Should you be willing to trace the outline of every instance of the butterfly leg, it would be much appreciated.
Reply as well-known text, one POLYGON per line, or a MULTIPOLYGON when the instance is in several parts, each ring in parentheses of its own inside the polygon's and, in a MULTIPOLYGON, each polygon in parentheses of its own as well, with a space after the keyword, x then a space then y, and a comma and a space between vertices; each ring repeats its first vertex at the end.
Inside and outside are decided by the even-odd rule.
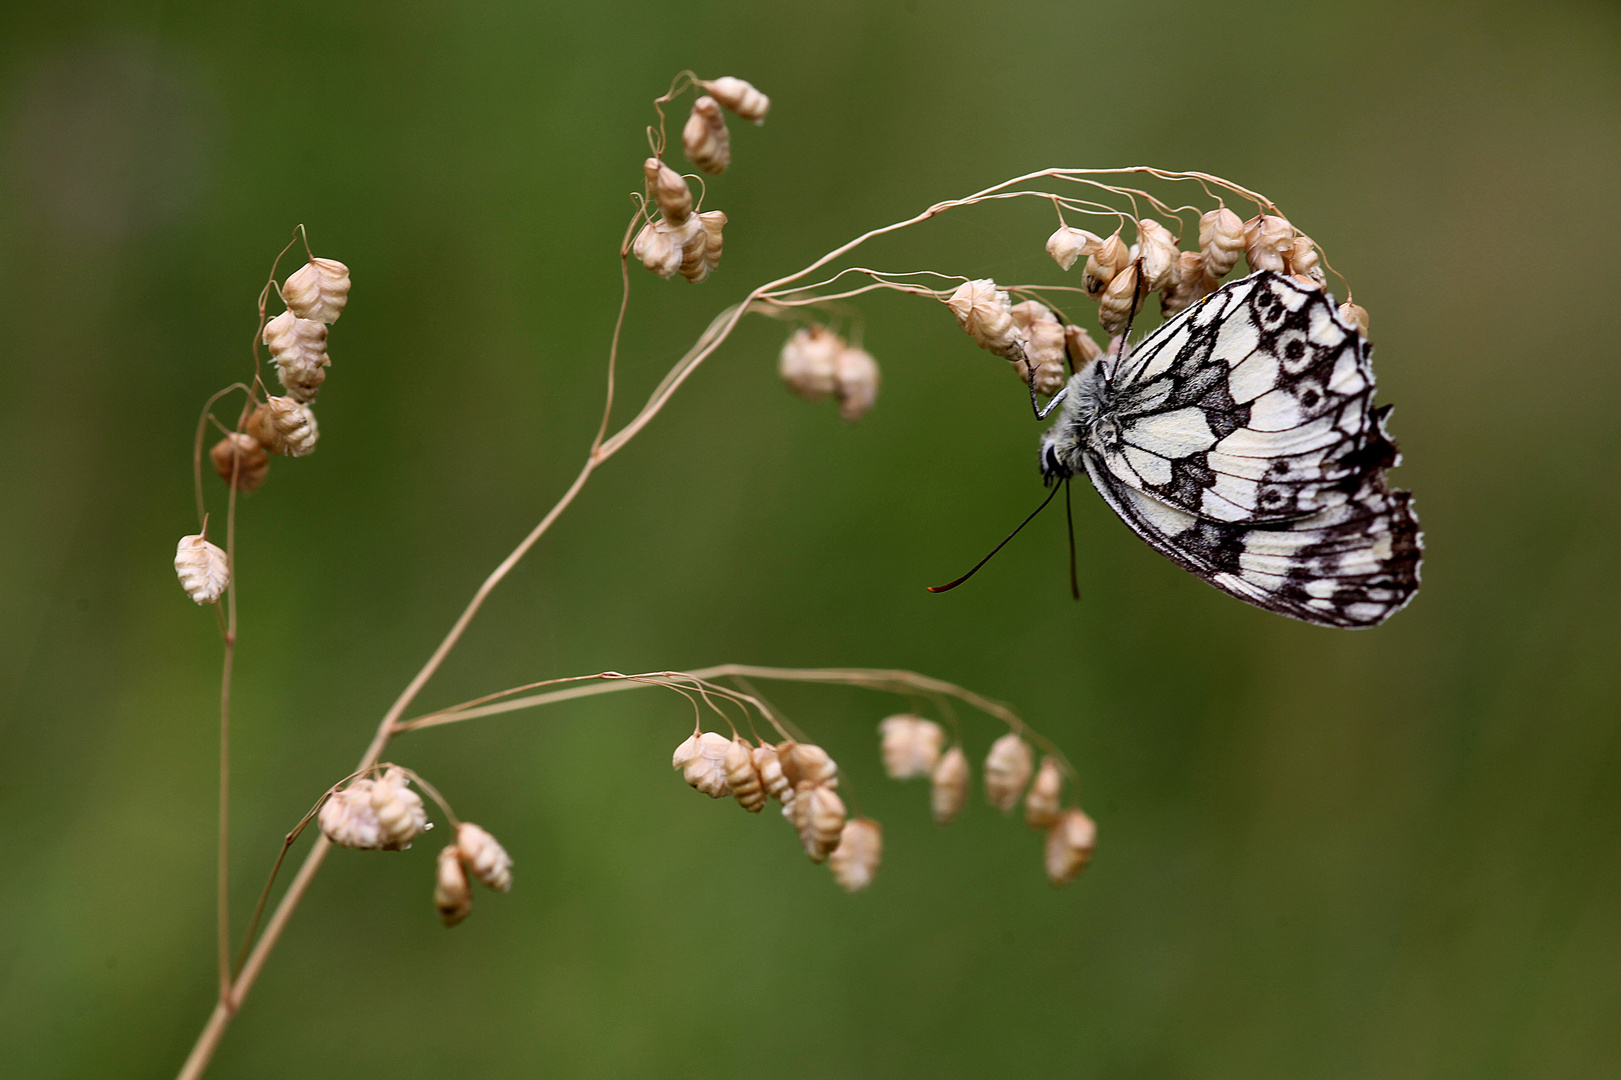
POLYGON ((1036 391, 1032 385, 1030 389, 1032 408, 1037 419, 1045 419, 1066 397, 1069 389, 1067 385, 1059 390, 1047 403, 1044 407, 1040 404, 1036 391))

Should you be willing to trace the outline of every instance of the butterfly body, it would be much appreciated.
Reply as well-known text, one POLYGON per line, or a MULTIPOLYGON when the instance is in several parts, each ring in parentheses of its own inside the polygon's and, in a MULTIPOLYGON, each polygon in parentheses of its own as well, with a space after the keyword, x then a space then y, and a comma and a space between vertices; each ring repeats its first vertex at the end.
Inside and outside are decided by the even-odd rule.
POLYGON ((1048 482, 1085 473, 1112 509, 1151 546, 1219 589, 1262 608, 1319 625, 1352 628, 1376 625, 1404 606, 1418 590, 1422 540, 1408 493, 1388 488, 1385 474, 1400 458, 1384 427, 1389 408, 1374 409, 1370 346, 1357 328, 1342 321, 1325 292, 1264 270, 1228 284, 1163 324, 1122 357, 1104 356, 1070 378, 1058 420, 1043 438, 1040 463, 1048 482))

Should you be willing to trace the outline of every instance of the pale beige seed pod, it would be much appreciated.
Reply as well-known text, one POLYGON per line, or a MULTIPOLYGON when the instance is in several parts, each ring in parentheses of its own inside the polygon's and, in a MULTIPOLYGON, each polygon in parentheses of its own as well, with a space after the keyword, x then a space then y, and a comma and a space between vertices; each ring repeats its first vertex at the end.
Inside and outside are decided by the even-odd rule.
POLYGON ((1047 876, 1054 886, 1063 885, 1076 876, 1089 862, 1095 848, 1096 826, 1089 816, 1077 809, 1064 810, 1048 831, 1045 846, 1045 863, 1047 876))
POLYGON ((685 781, 704 794, 717 799, 729 796, 731 792, 725 767, 725 759, 732 742, 716 732, 706 732, 690 737, 678 746, 672 758, 672 767, 682 770, 685 781))
POLYGON ((349 268, 342 263, 332 259, 312 258, 307 264, 289 276, 281 287, 283 301, 296 317, 326 324, 334 323, 345 308, 351 284, 349 268))
POLYGON ((1355 327, 1364 335, 1368 334, 1369 324, 1369 314, 1365 308, 1348 300, 1337 309, 1340 320, 1348 327, 1355 327))
POLYGON ((900 780, 930 775, 939 762, 945 738, 944 730, 935 722, 914 715, 904 714, 887 717, 878 726, 881 739, 880 751, 885 770, 889 778, 900 780))
POLYGON ((1099 322, 1104 331, 1112 337, 1124 333, 1132 317, 1141 307, 1147 295, 1147 290, 1141 287, 1137 270, 1134 265, 1128 265, 1110 280, 1100 299, 1099 322))
POLYGON ((681 249, 680 274, 692 284, 700 283, 707 278, 709 270, 707 255, 708 236, 703 221, 696 215, 690 215, 679 224, 673 225, 667 221, 660 222, 660 226, 681 249))
POLYGON ((667 279, 675 275, 682 266, 682 250, 672 237, 657 223, 648 222, 638 233, 632 244, 632 253, 649 270, 667 279))
POLYGON ((692 198, 690 189, 685 179, 655 157, 649 157, 643 164, 650 196, 657 204, 664 218, 673 225, 679 225, 692 214, 692 198))
POLYGON ((445 927, 454 926, 470 914, 472 903, 471 889, 462 860, 462 854, 457 845, 451 844, 442 849, 438 855, 434 900, 435 907, 445 927))
POLYGON ((786 802, 792 794, 792 786, 783 774, 775 747, 769 744, 763 744, 754 748, 752 752, 753 762, 766 794, 780 802, 786 802))
POLYGON ((705 234, 704 258, 706 276, 717 268, 723 252, 723 230, 728 220, 725 213, 718 210, 703 212, 697 215, 703 226, 705 234))
POLYGON ((855 892, 866 888, 871 882, 881 862, 882 850, 882 829, 878 822, 867 818, 853 818, 844 824, 837 845, 829 855, 829 866, 838 884, 848 892, 855 892))
POLYGON ((1023 341, 1011 311, 1012 306, 1007 293, 998 289, 992 279, 978 279, 966 282, 957 288, 945 302, 957 317, 960 327, 972 336, 981 347, 999 356, 1022 355, 1023 341))
POLYGON ((385 850, 401 850, 409 847, 412 841, 429 827, 423 802, 419 794, 409 788, 409 780, 399 768, 390 768, 371 785, 370 805, 379 829, 379 847, 385 850))
POLYGON ((806 782, 831 788, 837 788, 839 781, 837 765, 824 749, 817 745, 789 740, 778 744, 776 748, 783 774, 795 789, 806 782))
POLYGON ((835 359, 835 392, 840 404, 840 416, 847 422, 858 422, 875 404, 880 382, 880 373, 876 360, 862 348, 848 347, 841 350, 835 359))
POLYGON ((785 344, 779 356, 779 376, 793 392, 809 400, 824 398, 836 391, 838 384, 837 358, 846 346, 842 338, 818 324, 795 331, 785 344))
POLYGON ((223 550, 199 534, 183 536, 178 543, 175 559, 175 567, 180 583, 188 596, 200 605, 216 603, 229 585, 229 572, 227 556, 223 550))
POLYGON ((1050 757, 1044 757, 1034 779, 1025 797, 1025 821, 1031 828, 1044 829, 1058 821, 1063 777, 1058 763, 1050 757))
POLYGON ((712 81, 700 81, 699 85, 723 105, 741 117, 758 125, 762 123, 767 114, 770 104, 769 98, 743 79, 726 76, 712 81))
POLYGON ((1175 236, 1167 229, 1153 219, 1141 219, 1137 224, 1139 237, 1138 248, 1142 276, 1148 291, 1162 291, 1173 283, 1179 253, 1175 236))
POLYGON ((314 415, 310 408, 287 397, 271 396, 250 415, 246 431, 271 453, 294 457, 305 456, 314 451, 318 438, 318 429, 314 415))
POLYGON ((1196 300, 1213 291, 1215 283, 1207 274, 1203 255, 1198 252, 1179 252, 1173 283, 1162 295, 1161 308, 1163 316, 1169 317, 1187 308, 1196 300))
POLYGON ((686 157, 704 173, 721 174, 730 163, 729 133, 719 103, 711 96, 705 95, 697 98, 682 133, 683 146, 686 157))
POLYGON ((1252 271, 1269 270, 1283 272, 1286 267, 1286 255, 1293 248, 1294 231, 1288 220, 1276 215, 1258 215, 1245 223, 1245 255, 1252 271))
POLYGON ((1095 299, 1100 298, 1114 277, 1132 263, 1130 251, 1118 232, 1104 240, 1089 256, 1083 272, 1082 286, 1087 295, 1095 299))
POLYGON ((1075 324, 1067 324, 1064 329, 1066 353, 1077 372, 1102 355, 1102 349, 1088 331, 1075 324))
POLYGON ((767 801, 767 794, 760 775, 754 763, 754 758, 750 746, 740 738, 734 738, 723 761, 729 786, 733 795, 744 809, 751 813, 759 813, 767 801))
POLYGON ((970 767, 962 747, 954 745, 944 753, 931 774, 931 810, 934 821, 940 825, 950 824, 956 818, 965 805, 970 775, 970 767))
POLYGON ((1057 392, 1068 379, 1065 365, 1066 343, 1064 326, 1049 314, 1047 318, 1034 321, 1025 329, 1025 356, 1029 364, 1017 359, 1010 361, 1023 381, 1030 382, 1033 366, 1035 388, 1039 393, 1049 396, 1057 392))
POLYGON ((1289 251, 1286 255, 1287 271, 1303 284, 1320 288, 1326 286, 1326 274, 1321 264, 1321 255, 1314 242, 1308 237, 1302 235, 1296 237, 1289 251))
POLYGON ((256 439, 244 433, 231 432, 210 449, 210 459, 216 472, 226 484, 232 484, 234 474, 237 491, 252 492, 261 485, 268 472, 269 458, 265 450, 256 439))
POLYGON ((318 824, 326 838, 335 845, 360 850, 375 850, 383 846, 384 840, 383 828, 372 805, 373 779, 362 778, 353 781, 345 788, 331 794, 322 805, 318 815, 318 824))
POLYGON ((276 368, 277 378, 286 392, 286 396, 301 404, 309 404, 314 401, 327 376, 327 368, 325 363, 296 365, 277 363, 276 368))
POLYGON ((829 786, 805 781, 796 785, 792 803, 785 805, 807 855, 816 863, 823 862, 838 843, 845 821, 845 807, 836 792, 829 786))
POLYGON ((312 403, 325 378, 330 359, 326 351, 328 326, 314 320, 298 318, 289 310, 266 323, 263 339, 276 363, 278 379, 292 399, 302 404, 312 403))
POLYGON ((1236 213, 1224 206, 1203 214, 1200 219, 1200 245, 1206 268, 1211 277, 1218 280, 1232 270, 1245 248, 1246 226, 1236 213))
POLYGON ((1010 732, 994 742, 986 758, 984 783, 987 800, 1004 813, 1011 812, 1030 778, 1033 766, 1033 754, 1029 745, 1016 733, 1010 732))
POLYGON ((467 869, 480 883, 495 891, 508 892, 512 883, 512 858, 488 831, 470 822, 463 822, 458 825, 456 846, 467 869))
POLYGON ((1088 231, 1062 225, 1046 241, 1046 251, 1064 271, 1070 270, 1079 259, 1090 255, 1100 247, 1103 242, 1102 238, 1088 231))

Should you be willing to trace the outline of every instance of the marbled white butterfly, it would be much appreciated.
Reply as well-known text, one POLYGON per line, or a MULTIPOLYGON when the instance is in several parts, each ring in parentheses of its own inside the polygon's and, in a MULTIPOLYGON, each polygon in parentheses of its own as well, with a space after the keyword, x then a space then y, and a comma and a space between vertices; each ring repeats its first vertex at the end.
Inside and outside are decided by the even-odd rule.
POLYGON ((1323 626, 1358 628, 1377 625, 1406 604, 1418 590, 1422 540, 1409 493, 1388 488, 1385 471, 1399 463, 1399 454, 1383 428, 1391 407, 1374 408, 1371 347, 1356 327, 1342 321, 1327 294, 1273 271, 1261 271, 1232 282, 1165 322, 1121 358, 1106 356, 1076 373, 1040 414, 1062 404, 1060 417, 1041 442, 1040 466, 1049 484, 1085 472, 1110 507, 1151 546, 1210 584, 1260 608, 1323 626))

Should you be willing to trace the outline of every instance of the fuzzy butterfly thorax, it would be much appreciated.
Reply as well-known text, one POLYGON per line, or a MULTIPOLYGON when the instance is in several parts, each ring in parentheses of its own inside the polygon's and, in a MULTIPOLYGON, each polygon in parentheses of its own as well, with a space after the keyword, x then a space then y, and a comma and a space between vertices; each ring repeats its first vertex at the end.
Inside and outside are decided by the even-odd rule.
POLYGON ((1058 420, 1042 439, 1040 465, 1046 480, 1061 480, 1085 472, 1108 504, 1150 545, 1212 585, 1261 608, 1320 625, 1353 628, 1376 625, 1406 604, 1418 590, 1422 540, 1408 493, 1388 488, 1385 474, 1400 458, 1383 428, 1390 408, 1375 409, 1371 348, 1357 327, 1342 320, 1326 293, 1276 272, 1260 271, 1223 287, 1163 324, 1120 358, 1092 361, 1069 381, 1058 420))

